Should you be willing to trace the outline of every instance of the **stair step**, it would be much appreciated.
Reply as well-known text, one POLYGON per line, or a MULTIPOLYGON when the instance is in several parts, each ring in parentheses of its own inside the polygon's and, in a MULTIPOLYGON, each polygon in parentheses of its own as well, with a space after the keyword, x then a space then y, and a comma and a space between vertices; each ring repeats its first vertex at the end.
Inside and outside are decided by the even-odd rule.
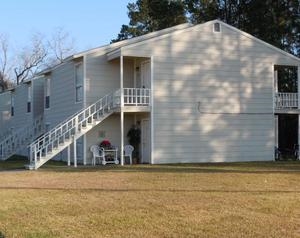
POLYGON ((23 166, 25 167, 25 169, 31 170, 35 170, 35 166, 31 164, 27 164, 23 166))

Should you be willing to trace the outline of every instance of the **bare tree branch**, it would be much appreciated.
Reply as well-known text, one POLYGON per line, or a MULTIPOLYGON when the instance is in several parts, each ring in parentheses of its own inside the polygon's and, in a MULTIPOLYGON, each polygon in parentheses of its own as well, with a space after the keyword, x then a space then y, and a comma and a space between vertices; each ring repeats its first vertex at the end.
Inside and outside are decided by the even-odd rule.
POLYGON ((34 34, 31 40, 31 46, 23 49, 19 56, 19 64, 14 70, 16 78, 17 84, 21 83, 22 82, 26 79, 33 76, 36 72, 42 68, 45 62, 44 62, 48 54, 46 47, 43 41, 43 38, 41 34, 34 34))
POLYGON ((10 50, 7 37, 4 35, 0 34, 0 92, 3 91, 15 81, 17 85, 25 80, 34 76, 34 75, 47 67, 51 67, 57 64, 62 63, 65 58, 74 53, 74 41, 66 31, 62 28, 57 28, 50 38, 51 39, 45 39, 41 33, 34 33, 31 38, 28 46, 23 48, 16 53, 8 52, 10 50))
POLYGON ((74 53, 74 39, 71 38, 68 32, 67 32, 62 28, 60 27, 56 29, 51 38, 48 42, 48 45, 50 52, 49 51, 50 57, 48 63, 53 64, 51 65, 55 64, 62 63, 64 59, 74 53))
POLYGON ((6 36, 2 34, 0 36, 0 92, 4 91, 5 90, 9 87, 11 83, 9 80, 8 72, 9 70, 8 63, 8 51, 9 47, 8 40, 7 36, 6 36))

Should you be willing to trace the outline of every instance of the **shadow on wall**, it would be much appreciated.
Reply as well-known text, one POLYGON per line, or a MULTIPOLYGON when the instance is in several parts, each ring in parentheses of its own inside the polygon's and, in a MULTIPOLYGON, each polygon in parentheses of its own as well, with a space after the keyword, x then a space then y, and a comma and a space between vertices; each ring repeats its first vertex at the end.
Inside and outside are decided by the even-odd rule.
POLYGON ((228 28, 223 27, 224 33, 219 34, 213 33, 209 26, 204 32, 191 32, 183 36, 169 36, 167 45, 156 45, 156 51, 163 52, 172 52, 171 55, 155 58, 155 75, 159 80, 155 81, 155 96, 155 109, 156 127, 154 131, 155 145, 155 158, 159 158, 157 163, 178 162, 215 162, 272 160, 274 147, 273 104, 273 70, 269 60, 276 61, 276 55, 272 54, 271 50, 246 37, 240 35, 228 28))

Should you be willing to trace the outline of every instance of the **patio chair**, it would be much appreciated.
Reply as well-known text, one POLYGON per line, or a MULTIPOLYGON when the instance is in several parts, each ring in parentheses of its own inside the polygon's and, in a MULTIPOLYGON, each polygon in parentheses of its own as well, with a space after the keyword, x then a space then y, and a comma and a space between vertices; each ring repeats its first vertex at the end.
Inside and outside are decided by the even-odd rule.
POLYGON ((132 152, 134 151, 134 147, 130 145, 125 145, 124 148, 124 158, 127 157, 129 157, 129 161, 131 165, 132 163, 132 152))
POLYGON ((90 151, 94 154, 93 155, 92 165, 94 166, 96 165, 96 161, 98 157, 99 159, 99 164, 101 163, 101 159, 103 161, 105 161, 105 153, 103 148, 98 146, 99 145, 93 145, 90 147, 90 151))

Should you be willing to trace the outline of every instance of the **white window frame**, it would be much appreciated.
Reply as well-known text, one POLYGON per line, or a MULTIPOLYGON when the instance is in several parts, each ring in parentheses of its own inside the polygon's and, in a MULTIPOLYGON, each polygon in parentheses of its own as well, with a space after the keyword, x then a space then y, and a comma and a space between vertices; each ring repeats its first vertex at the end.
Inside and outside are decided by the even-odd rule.
POLYGON ((15 116, 15 98, 14 94, 11 94, 11 117, 15 116))
POLYGON ((50 91, 51 82, 51 78, 49 77, 48 76, 45 80, 45 99, 44 108, 47 109, 45 110, 50 109, 50 103, 51 105, 50 101, 51 89, 50 91), (48 97, 49 102, 48 104, 48 108, 47 106, 47 102, 46 104, 47 99, 46 99, 48 97))
POLYGON ((75 103, 79 103, 83 102, 83 84, 84 78, 83 80, 84 74, 83 69, 83 63, 81 62, 76 64, 75 63, 74 70, 74 75, 75 93, 75 103), (78 79, 78 73, 77 71, 79 67, 82 67, 81 70, 81 79, 78 79), (81 92, 81 97, 79 97, 80 95, 81 92))
POLYGON ((27 91, 27 98, 26 111, 27 113, 31 113, 32 111, 32 84, 30 84, 32 83, 28 84, 27 91), (30 109, 28 112, 29 107, 28 106, 30 102, 30 109))
POLYGON ((213 32, 216 33, 221 33, 222 29, 221 31, 222 27, 221 29, 221 24, 219 22, 215 22, 214 24, 213 22, 213 32), (216 26, 215 28, 216 24, 220 25, 219 26, 219 31, 216 31, 216 26))

